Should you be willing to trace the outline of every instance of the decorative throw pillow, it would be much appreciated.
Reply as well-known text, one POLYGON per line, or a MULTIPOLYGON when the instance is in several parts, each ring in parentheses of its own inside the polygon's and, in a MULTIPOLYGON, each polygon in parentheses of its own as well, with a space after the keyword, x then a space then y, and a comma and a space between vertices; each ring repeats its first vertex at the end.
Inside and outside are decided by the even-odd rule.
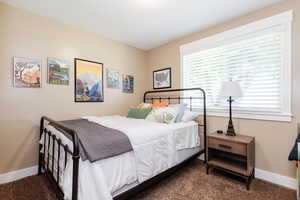
POLYGON ((169 107, 173 107, 177 108, 178 113, 176 118, 175 121, 176 122, 181 122, 186 109, 187 109, 187 104, 170 104, 169 107))
POLYGON ((196 119, 200 114, 201 113, 190 111, 185 111, 184 116, 183 114, 182 121, 185 122, 192 121, 196 119))
POLYGON ((158 108, 153 108, 153 109, 149 114, 146 119, 146 120, 151 121, 162 123, 168 123, 166 124, 174 123, 176 119, 178 112, 177 113, 177 108, 171 107, 162 107, 158 108))
POLYGON ((139 108, 152 108, 152 104, 150 103, 142 103, 137 106, 139 108))
POLYGON ((156 102, 152 105, 153 109, 155 107, 166 107, 170 104, 167 102, 156 102))
POLYGON ((141 119, 145 119, 148 115, 151 112, 152 108, 130 108, 127 116, 129 118, 141 119))

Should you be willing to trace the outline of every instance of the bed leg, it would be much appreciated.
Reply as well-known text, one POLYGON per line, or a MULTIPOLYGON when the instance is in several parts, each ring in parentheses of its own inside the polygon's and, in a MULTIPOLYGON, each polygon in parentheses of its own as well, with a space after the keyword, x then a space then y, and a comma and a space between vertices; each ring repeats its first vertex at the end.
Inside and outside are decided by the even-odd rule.
POLYGON ((41 157, 41 153, 39 153, 39 165, 38 172, 38 176, 42 174, 42 170, 41 157))
POLYGON ((72 196, 72 200, 77 200, 78 198, 78 187, 79 171, 79 159, 80 157, 75 155, 74 157, 73 155, 73 181, 72 196))
POLYGON ((209 166, 210 165, 206 164, 206 173, 208 176, 209 172, 209 166))
POLYGON ((40 152, 42 148, 42 146, 43 145, 39 144, 39 151, 38 166, 38 174, 36 175, 41 175, 42 173, 42 160, 43 156, 41 152, 40 152))
MULTIPOLYGON (((43 145, 39 143, 39 147, 38 151, 39 155, 38 160, 38 175, 41 175, 42 173, 42 165, 43 153, 42 155, 41 150, 43 146, 43 145)), ((40 127, 39 140, 40 140, 44 131, 44 117, 42 117, 40 121, 40 127)))

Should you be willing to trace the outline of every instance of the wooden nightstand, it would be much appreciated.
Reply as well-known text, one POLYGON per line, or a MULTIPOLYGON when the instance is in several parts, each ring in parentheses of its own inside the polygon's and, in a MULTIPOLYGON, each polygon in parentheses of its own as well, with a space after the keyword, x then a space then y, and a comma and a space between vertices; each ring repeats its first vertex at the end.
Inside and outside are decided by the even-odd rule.
POLYGON ((207 136, 207 149, 206 149, 208 157, 208 161, 206 167, 208 175, 210 166, 219 169, 235 175, 244 178, 247 186, 247 190, 249 190, 250 183, 252 179, 255 175, 255 138, 253 137, 240 135, 234 136, 227 136, 223 134, 214 133, 207 136))

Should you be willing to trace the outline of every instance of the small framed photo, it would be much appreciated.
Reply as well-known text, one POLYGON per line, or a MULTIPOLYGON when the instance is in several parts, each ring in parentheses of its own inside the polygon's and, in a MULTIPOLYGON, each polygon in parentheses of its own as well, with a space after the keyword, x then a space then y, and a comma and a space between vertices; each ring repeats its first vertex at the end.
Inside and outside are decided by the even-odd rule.
POLYGON ((107 68, 106 71, 106 80, 107 88, 120 89, 121 82, 120 79, 120 71, 116 69, 111 69, 107 68))
POLYGON ((154 71, 153 72, 153 89, 158 89, 171 88, 171 68, 164 68, 166 69, 162 69, 154 71))
POLYGON ((123 84, 122 83, 123 90, 122 88, 123 93, 134 93, 134 77, 130 75, 123 75, 123 82, 122 80, 123 84))
POLYGON ((21 88, 40 88, 41 86, 41 69, 42 63, 40 60, 25 58, 18 57, 14 57, 13 59, 14 65, 14 87, 21 88))

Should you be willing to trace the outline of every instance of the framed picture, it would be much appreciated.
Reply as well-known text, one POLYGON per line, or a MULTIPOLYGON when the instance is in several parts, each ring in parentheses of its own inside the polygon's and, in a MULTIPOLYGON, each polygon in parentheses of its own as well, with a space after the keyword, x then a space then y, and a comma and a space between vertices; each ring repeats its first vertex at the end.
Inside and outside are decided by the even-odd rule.
POLYGON ((76 58, 74 59, 75 69, 75 102, 103 102, 104 100, 103 83, 103 64, 101 63, 85 60, 76 58))
POLYGON ((162 69, 154 71, 153 72, 153 89, 158 89, 171 88, 171 68, 164 68, 166 69, 162 69))
POLYGON ((41 86, 41 68, 42 64, 40 60, 17 57, 13 57, 14 69, 14 87, 23 88, 40 88, 41 86))
POLYGON ((107 88, 121 89, 120 88, 120 71, 116 69, 106 69, 106 80, 107 88))
POLYGON ((65 60, 54 58, 49 58, 47 59, 48 69, 48 82, 49 84, 64 85, 69 85, 69 72, 71 64, 71 63, 65 60))
POLYGON ((133 93, 134 91, 134 77, 130 75, 123 75, 123 92, 126 93, 133 93))

